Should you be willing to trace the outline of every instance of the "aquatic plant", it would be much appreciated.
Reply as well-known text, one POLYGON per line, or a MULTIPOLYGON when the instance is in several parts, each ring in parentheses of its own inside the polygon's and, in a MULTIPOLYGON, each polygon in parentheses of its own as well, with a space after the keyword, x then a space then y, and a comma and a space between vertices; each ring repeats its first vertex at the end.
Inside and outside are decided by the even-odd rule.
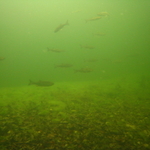
POLYGON ((46 150, 51 149, 60 150, 84 150, 91 149, 96 150, 100 149, 104 150, 109 149, 120 149, 124 150, 129 149, 149 149, 150 147, 149 143, 150 129, 150 122, 148 118, 150 113, 149 108, 150 102, 145 100, 146 103, 139 101, 138 96, 136 96, 134 91, 129 91, 122 87, 122 92, 118 94, 116 88, 104 89, 95 84, 83 87, 74 89, 64 88, 55 89, 43 88, 23 89, 19 93, 18 89, 5 91, 5 97, 3 91, 0 92, 1 99, 0 106, 0 148, 4 150, 8 149, 10 150, 23 149, 21 150, 29 149, 27 150, 39 149, 46 150), (7 101, 4 101, 6 97, 7 101))

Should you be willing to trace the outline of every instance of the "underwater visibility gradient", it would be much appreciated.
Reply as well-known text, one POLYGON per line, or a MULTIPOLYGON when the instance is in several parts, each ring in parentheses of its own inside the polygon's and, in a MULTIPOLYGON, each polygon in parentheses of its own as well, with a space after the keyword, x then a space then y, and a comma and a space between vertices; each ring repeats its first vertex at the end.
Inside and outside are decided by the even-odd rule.
POLYGON ((3 150, 150 150, 150 45, 150 10, 150 2, 147 0, 140 1, 140 0, 72 0, 1 0, 0 3, 0 71, 0 149, 3 150))

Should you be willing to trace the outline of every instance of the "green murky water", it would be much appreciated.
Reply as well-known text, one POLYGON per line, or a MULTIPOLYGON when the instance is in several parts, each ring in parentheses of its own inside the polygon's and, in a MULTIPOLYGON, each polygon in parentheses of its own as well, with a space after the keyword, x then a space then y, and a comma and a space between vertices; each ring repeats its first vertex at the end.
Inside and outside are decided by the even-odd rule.
POLYGON ((148 0, 141 1, 119 1, 115 0, 101 1, 96 0, 92 1, 79 0, 75 1, 61 0, 56 1, 52 0, 22 0, 6 1, 0 0, 0 15, 1 19, 0 28, 1 33, 0 54, 0 149, 5 150, 111 150, 146 150, 150 149, 150 109, 150 74, 149 27, 149 10, 150 4, 148 0), (48 86, 50 80, 55 85, 48 86), (30 80, 32 80, 33 85, 28 85, 30 80))

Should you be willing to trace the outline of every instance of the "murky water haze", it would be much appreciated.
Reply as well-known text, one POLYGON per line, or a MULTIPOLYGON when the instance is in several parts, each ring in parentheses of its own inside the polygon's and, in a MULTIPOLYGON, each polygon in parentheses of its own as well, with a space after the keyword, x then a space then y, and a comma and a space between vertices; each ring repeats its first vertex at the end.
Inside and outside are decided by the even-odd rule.
POLYGON ((150 45, 149 41, 150 37, 150 18, 150 2, 147 0, 142 1, 132 0, 110 0, 106 1, 94 0, 17 0, 1 0, 0 3, 0 100, 0 149, 5 150, 33 149, 40 150, 108 150, 146 150, 150 149, 150 121, 149 117, 150 111, 150 52, 150 45), (99 19, 98 13, 102 13, 106 14, 99 19))
POLYGON ((1 34, 1 43, 0 47, 1 51, 1 57, 5 57, 6 59, 0 62, 1 72, 1 86, 8 86, 23 85, 27 84, 29 79, 38 80, 40 79, 45 80, 52 80, 56 82, 63 81, 70 81, 99 80, 99 77, 104 78, 111 78, 127 74, 127 75, 134 74, 139 76, 139 74, 149 74, 149 27, 149 1, 92 1, 46 1, 34 1, 1 1, 0 10, 1 22, 0 26, 1 34), (93 17, 97 17, 98 12, 108 12, 111 16, 106 16, 99 20, 86 22, 85 20, 93 17), (88 73, 80 73, 74 74, 74 70, 85 67, 92 68, 94 72, 88 73), (64 23, 68 20, 70 26, 65 26, 63 29, 56 33, 53 32, 59 25, 64 23), (69 63, 74 66, 70 68, 55 68, 55 65, 61 64, 64 63, 69 63), (61 53, 47 52, 47 47, 52 48, 61 49, 66 52, 61 53), (95 49, 91 49, 81 48, 81 45, 91 45, 95 47, 95 49), (101 32, 107 34, 104 36, 97 36, 93 34, 101 32), (87 62, 88 59, 97 59, 97 62, 91 63, 87 62))

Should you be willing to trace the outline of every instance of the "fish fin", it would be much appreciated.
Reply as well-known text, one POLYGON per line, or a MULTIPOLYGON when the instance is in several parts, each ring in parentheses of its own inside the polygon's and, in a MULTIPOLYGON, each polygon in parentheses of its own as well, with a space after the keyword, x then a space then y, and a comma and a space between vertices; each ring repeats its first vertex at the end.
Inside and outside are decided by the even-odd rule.
POLYGON ((66 22, 66 25, 69 25, 68 19, 66 22))
POLYGON ((88 20, 86 18, 85 23, 86 23, 90 20, 88 20))
POLYGON ((27 85, 32 85, 33 81, 32 82, 29 78, 29 84, 27 85))
POLYGON ((74 73, 77 73, 78 71, 79 70, 74 70, 74 73))

